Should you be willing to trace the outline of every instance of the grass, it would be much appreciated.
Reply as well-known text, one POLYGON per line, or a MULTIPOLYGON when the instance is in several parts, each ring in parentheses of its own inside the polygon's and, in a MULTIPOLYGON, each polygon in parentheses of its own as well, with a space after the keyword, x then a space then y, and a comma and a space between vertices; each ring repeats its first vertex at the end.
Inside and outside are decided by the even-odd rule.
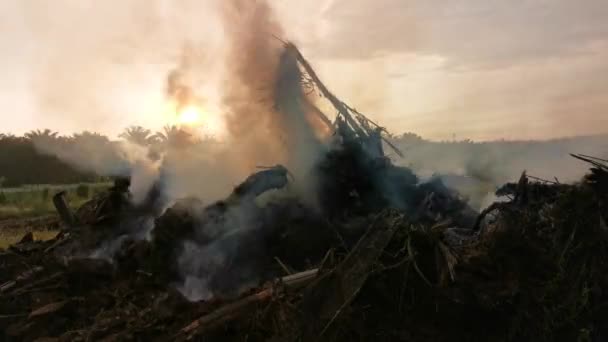
POLYGON ((75 209, 109 186, 106 182, 97 184, 75 184, 62 187, 54 186, 28 186, 20 188, 0 189, 0 223, 5 220, 6 225, 0 224, 0 249, 4 249, 17 242, 27 233, 31 231, 34 235, 34 240, 48 240, 53 238, 57 235, 57 231, 49 230, 39 227, 28 227, 26 222, 24 227, 20 223, 15 226, 11 223, 14 219, 23 223, 20 219, 43 216, 56 213, 53 204, 53 195, 62 190, 66 190, 66 199, 70 207, 75 209))
POLYGON ((97 193, 104 190, 108 186, 107 182, 94 184, 70 185, 65 187, 29 186, 17 189, 0 189, 0 220, 10 218, 34 217, 54 213, 55 211, 52 201, 53 194, 65 189, 66 193, 66 199, 72 208, 78 207, 88 200, 97 193))
POLYGON ((43 185, 25 186, 20 188, 0 189, 0 249, 4 249, 17 242, 27 233, 31 231, 35 240, 48 240, 54 238, 58 232, 41 227, 29 226, 27 222, 23 226, 8 224, 3 227, 3 221, 6 223, 17 220, 48 215, 56 213, 52 200, 53 195, 63 190, 66 192, 66 199, 70 207, 74 209, 77 208, 98 193, 106 189, 111 185, 107 183, 97 183, 93 184, 75 184, 63 186, 51 186, 43 185))

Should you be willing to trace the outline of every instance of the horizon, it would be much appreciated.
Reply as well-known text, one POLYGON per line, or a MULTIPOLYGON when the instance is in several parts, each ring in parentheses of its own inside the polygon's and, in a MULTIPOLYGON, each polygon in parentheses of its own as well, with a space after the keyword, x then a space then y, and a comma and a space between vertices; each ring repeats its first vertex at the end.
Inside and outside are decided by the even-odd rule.
MULTIPOLYGON (((477 143, 521 143, 530 142, 547 143, 559 141, 582 139, 591 139, 608 137, 608 133, 585 134, 535 139, 509 139, 501 138, 486 140, 479 140, 455 136, 445 139, 435 139, 419 135, 415 132, 404 132, 398 133, 389 131, 392 139, 398 139, 403 135, 413 134, 417 136, 425 142, 436 143, 462 143, 466 142, 477 143)), ((113 141, 124 139, 120 135, 126 132, 127 128, 139 127, 150 130, 151 135, 158 133, 162 133, 163 128, 155 130, 143 126, 135 125, 130 125, 115 133, 110 135, 105 133, 85 129, 80 131, 66 132, 55 131, 47 128, 35 128, 19 134, 6 131, 0 131, 0 137, 5 136, 26 137, 27 133, 42 132, 47 129, 52 133, 56 133, 58 137, 70 137, 87 132, 94 134, 99 134, 113 141)), ((197 138, 206 138, 219 139, 211 135, 198 134, 190 128, 183 129, 197 138)), ((181 129, 178 125, 167 125, 167 127, 174 127, 181 129)))

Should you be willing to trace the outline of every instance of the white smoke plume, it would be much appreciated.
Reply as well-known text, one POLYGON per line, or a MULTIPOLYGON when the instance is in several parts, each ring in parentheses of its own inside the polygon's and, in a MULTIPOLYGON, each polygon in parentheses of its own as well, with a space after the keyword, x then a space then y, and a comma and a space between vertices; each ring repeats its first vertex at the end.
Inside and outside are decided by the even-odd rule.
POLYGON ((413 134, 407 134, 393 141, 404 151, 405 158, 394 159, 395 161, 411 168, 419 175, 429 177, 433 174, 439 174, 447 185, 457 190, 470 199, 473 206, 479 209, 483 208, 495 201, 494 191, 507 182, 517 182, 522 172, 526 170, 528 175, 554 182, 569 183, 579 181, 588 171, 588 165, 571 158, 570 153, 579 153, 604 158, 608 158, 608 140, 606 135, 586 136, 539 141, 498 141, 478 142, 466 141, 438 142, 425 140, 413 134))
POLYGON ((105 176, 131 177, 134 203, 140 203, 145 197, 158 177, 160 163, 149 158, 149 149, 141 146, 124 141, 109 141, 104 137, 92 134, 87 134, 83 136, 75 136, 73 143, 65 140, 45 139, 34 139, 33 143, 37 150, 42 153, 55 156, 79 170, 105 176))
POLYGON ((219 222, 210 222, 208 217, 200 216, 200 226, 195 238, 184 242, 183 249, 178 259, 178 266, 184 280, 177 288, 189 299, 194 301, 210 299, 214 294, 212 288, 226 288, 228 292, 222 295, 232 296, 257 285, 259 275, 253 265, 257 259, 254 251, 259 251, 260 245, 252 242, 248 237, 264 234, 256 229, 261 228, 250 205, 245 203, 228 210, 223 216, 223 220, 219 222), (248 259, 241 258, 243 251, 247 251, 248 259))

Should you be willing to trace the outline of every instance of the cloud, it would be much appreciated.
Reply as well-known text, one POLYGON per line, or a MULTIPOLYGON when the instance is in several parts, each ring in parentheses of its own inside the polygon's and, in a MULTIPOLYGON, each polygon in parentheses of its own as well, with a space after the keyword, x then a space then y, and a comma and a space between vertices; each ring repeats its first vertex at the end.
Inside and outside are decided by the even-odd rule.
POLYGON ((410 0, 336 0, 325 13, 325 18, 333 22, 326 41, 325 51, 330 58, 368 58, 376 54, 404 52, 446 56, 453 63, 463 66, 493 66, 561 55, 579 53, 595 42, 608 40, 608 2, 601 0, 590 0, 582 3, 565 0, 525 0, 503 1, 473 0, 448 2, 437 0, 418 1, 410 0))
POLYGON ((483 139, 508 138, 548 138, 581 134, 606 133, 608 104, 603 96, 608 90, 604 75, 608 72, 605 62, 608 53, 608 3, 601 0, 590 0, 583 4, 564 0, 520 0, 508 1, 468 0, 464 1, 364 0, 335 0, 328 2, 317 21, 328 24, 322 39, 310 41, 310 48, 316 55, 321 72, 334 92, 372 117, 386 124, 395 132, 413 131, 434 139, 451 139, 454 133, 460 138, 483 139), (359 89, 378 89, 383 96, 378 96, 376 103, 364 100, 366 92, 359 89), (366 85, 357 90, 356 84, 366 85))
POLYGON ((556 59, 531 61, 498 68, 470 70, 466 72, 450 72, 439 68, 416 75, 410 75, 393 83, 393 88, 403 89, 401 96, 393 96, 392 114, 387 119, 393 127, 416 132, 425 136, 437 139, 451 139, 453 133, 459 138, 469 138, 477 140, 494 139, 498 137, 510 139, 531 139, 602 133, 606 133, 608 125, 608 102, 605 96, 608 86, 603 80, 608 71, 608 67, 605 62, 608 57, 608 49, 585 55, 573 55, 556 59))

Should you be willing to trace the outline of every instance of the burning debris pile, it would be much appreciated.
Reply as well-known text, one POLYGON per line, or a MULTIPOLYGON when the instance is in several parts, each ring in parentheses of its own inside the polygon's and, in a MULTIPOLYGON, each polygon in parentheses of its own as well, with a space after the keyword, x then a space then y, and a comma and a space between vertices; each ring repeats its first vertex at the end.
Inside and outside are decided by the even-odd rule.
MULTIPOLYGON (((128 179, 118 179, 111 189, 72 213, 59 195, 54 198, 66 228, 52 241, 39 242, 27 238, 0 254, 0 323, 4 340, 27 341, 141 341, 145 340, 282 341, 357 340, 420 341, 603 340, 608 335, 604 289, 608 287, 608 225, 608 167, 605 162, 585 156, 576 157, 594 165, 589 176, 576 185, 531 182, 524 174, 518 184, 509 184, 498 191, 512 200, 495 204, 477 214, 454 192, 435 179, 422 183, 409 169, 393 165, 384 153, 383 129, 335 97, 320 80, 296 48, 287 43, 280 66, 275 103, 288 126, 299 127, 298 120, 312 120, 334 134, 327 144, 321 142, 312 148, 324 150, 309 172, 315 175, 314 198, 303 198, 288 168, 279 165, 256 172, 239 185, 223 200, 208 205, 195 198, 181 199, 165 210, 160 182, 138 205, 131 200, 128 179), (319 92, 339 113, 333 122, 306 97, 306 86, 319 92)), ((290 142, 319 141, 306 131, 290 142)))

